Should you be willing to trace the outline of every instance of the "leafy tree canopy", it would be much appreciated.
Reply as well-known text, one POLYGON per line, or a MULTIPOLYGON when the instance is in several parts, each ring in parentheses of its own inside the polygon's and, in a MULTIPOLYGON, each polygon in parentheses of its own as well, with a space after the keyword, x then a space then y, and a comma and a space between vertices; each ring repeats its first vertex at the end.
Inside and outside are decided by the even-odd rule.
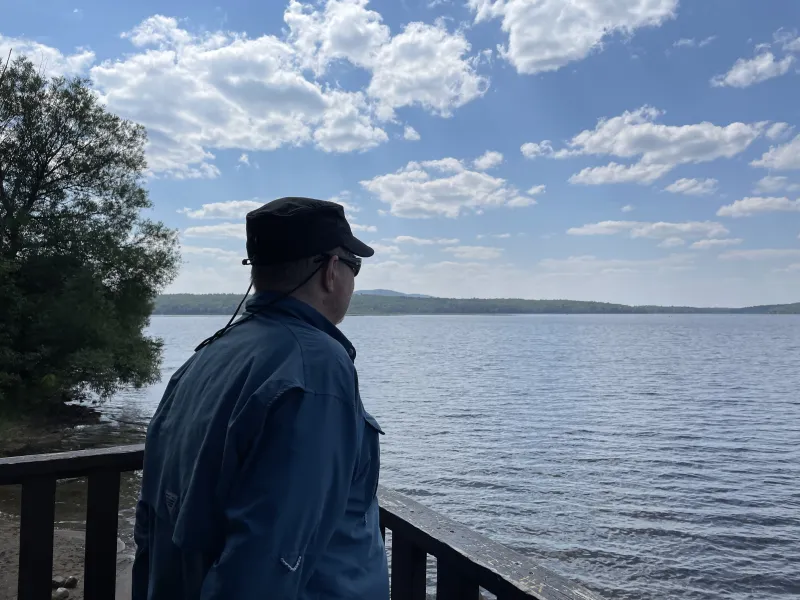
POLYGON ((176 276, 179 258, 176 232, 141 216, 151 205, 144 183, 146 134, 143 127, 108 113, 85 78, 44 77, 24 56, 10 63, 0 79, 0 410, 29 410, 43 413, 88 390, 105 397, 124 385, 145 385, 158 379, 162 343, 143 334, 157 293, 176 276))

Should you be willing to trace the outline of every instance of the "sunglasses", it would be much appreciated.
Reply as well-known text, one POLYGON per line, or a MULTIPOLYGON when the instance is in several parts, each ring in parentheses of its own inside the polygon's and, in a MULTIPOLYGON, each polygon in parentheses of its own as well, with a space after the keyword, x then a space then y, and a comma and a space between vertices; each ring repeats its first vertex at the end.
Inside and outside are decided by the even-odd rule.
POLYGON ((348 266, 354 273, 354 277, 359 275, 360 270, 362 265, 362 261, 359 257, 352 255, 348 257, 343 256, 334 254, 323 255, 323 260, 331 258, 335 256, 344 264, 348 266))

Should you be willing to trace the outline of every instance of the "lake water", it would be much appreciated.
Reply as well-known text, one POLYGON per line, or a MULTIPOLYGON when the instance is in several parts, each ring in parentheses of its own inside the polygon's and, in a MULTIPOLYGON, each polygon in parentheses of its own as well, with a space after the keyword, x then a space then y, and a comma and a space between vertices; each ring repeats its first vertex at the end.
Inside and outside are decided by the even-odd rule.
MULTIPOLYGON (((341 327, 357 347, 361 397, 387 433, 382 439, 382 482, 612 598, 687 598, 722 600, 785 598, 800 595, 800 316, 663 315, 569 316, 349 317, 341 327)), ((225 317, 153 317, 150 332, 165 339, 164 382, 149 389, 121 393, 105 406, 108 423, 75 431, 64 443, 65 448, 140 439, 170 374, 182 364, 198 342, 224 324, 225 317)), ((135 497, 135 481, 125 488, 129 502, 135 497)))

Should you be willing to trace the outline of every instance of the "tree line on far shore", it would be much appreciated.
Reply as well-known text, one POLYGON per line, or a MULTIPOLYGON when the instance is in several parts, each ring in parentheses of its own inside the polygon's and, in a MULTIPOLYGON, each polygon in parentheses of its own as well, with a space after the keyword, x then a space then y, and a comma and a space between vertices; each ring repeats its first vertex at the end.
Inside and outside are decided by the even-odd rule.
MULTIPOLYGON (((355 294, 352 300, 349 311, 350 315, 477 314, 702 314, 800 314, 800 303, 777 305, 756 306, 743 308, 708 308, 653 306, 633 306, 601 302, 561 300, 420 298, 403 296, 386 296, 355 294)), ((166 294, 155 298, 154 315, 229 315, 234 311, 242 296, 234 294, 166 294)))

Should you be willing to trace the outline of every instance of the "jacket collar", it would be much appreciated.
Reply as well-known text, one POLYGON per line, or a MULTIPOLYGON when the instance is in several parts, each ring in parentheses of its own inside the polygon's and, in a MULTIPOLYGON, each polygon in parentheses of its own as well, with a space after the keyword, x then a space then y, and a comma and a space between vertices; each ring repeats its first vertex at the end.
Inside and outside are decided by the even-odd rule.
POLYGON ((293 297, 282 297, 282 293, 272 292, 261 292, 253 295, 246 303, 246 313, 279 313, 302 321, 328 334, 340 343, 346 350, 350 358, 354 361, 356 357, 356 350, 347 337, 330 321, 312 306, 293 297))

